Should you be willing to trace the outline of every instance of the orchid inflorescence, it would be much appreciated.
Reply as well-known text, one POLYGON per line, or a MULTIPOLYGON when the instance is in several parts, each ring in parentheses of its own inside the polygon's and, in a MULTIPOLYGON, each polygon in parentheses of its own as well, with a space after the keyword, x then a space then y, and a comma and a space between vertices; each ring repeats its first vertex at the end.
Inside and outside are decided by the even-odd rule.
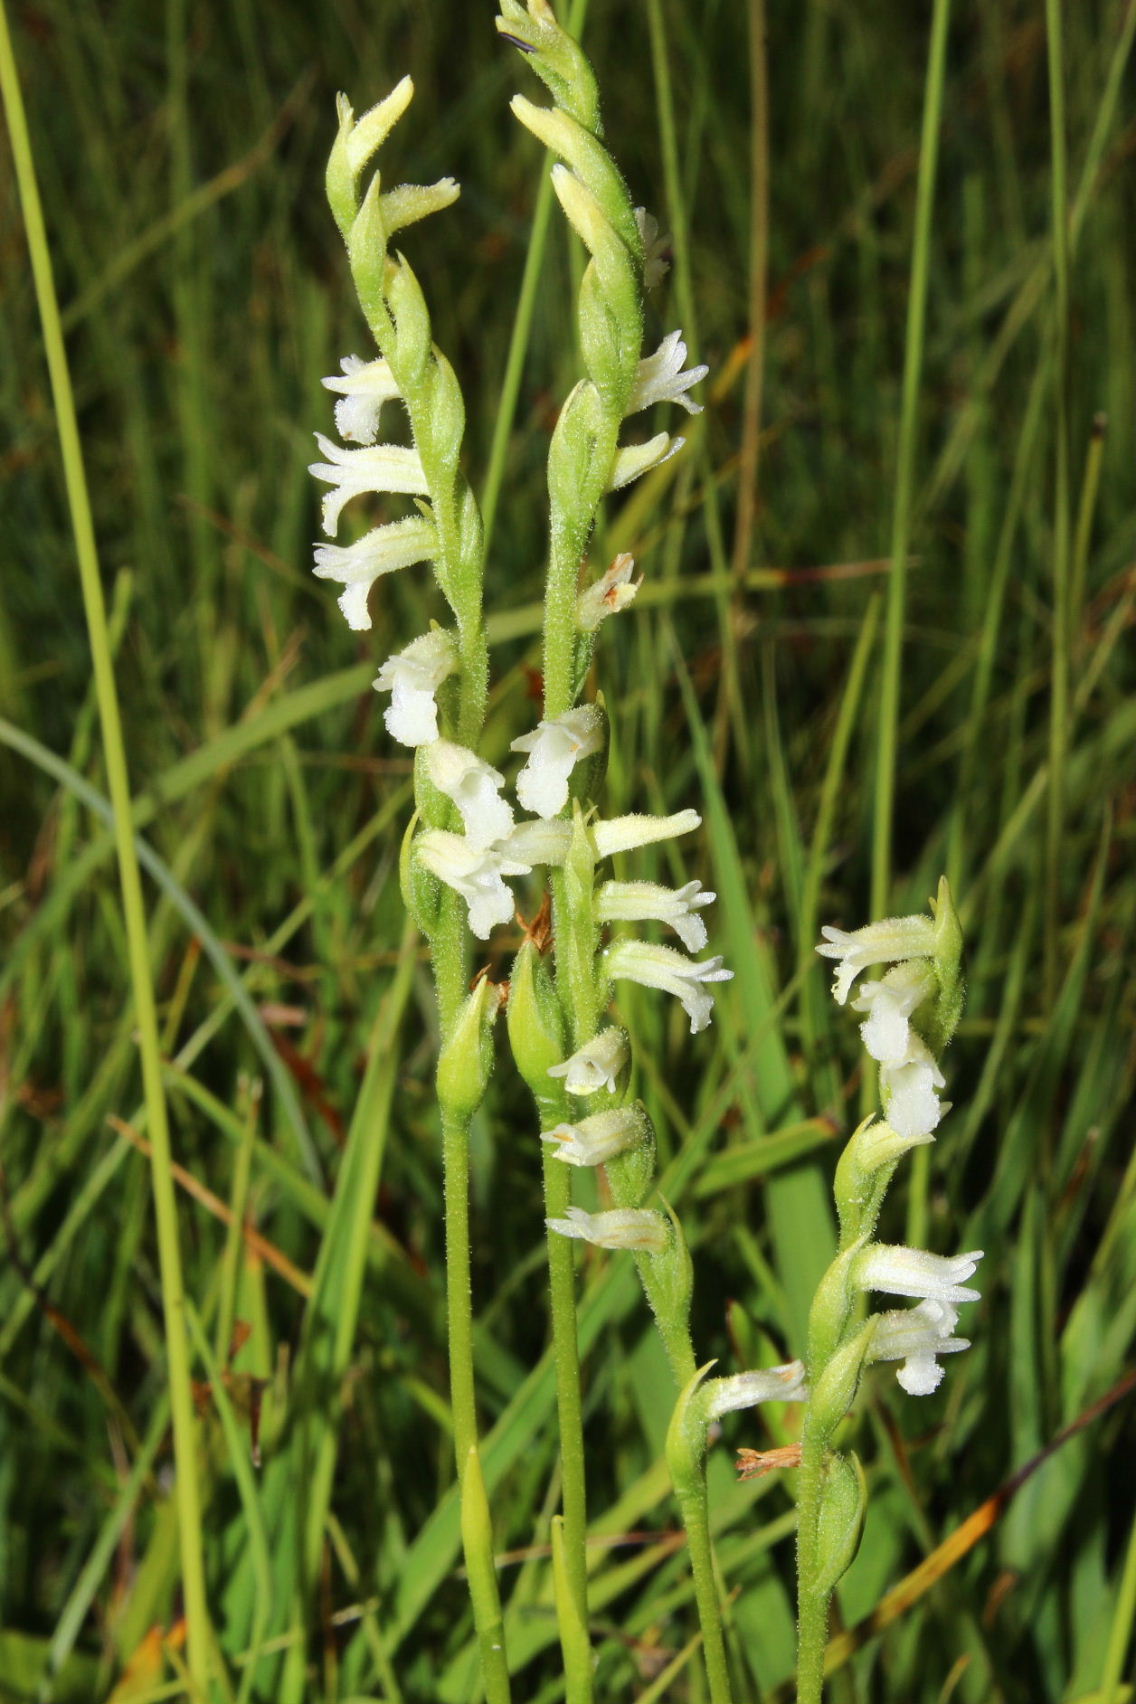
POLYGON ((970 1347, 955 1331, 959 1307, 980 1297, 969 1283, 983 1254, 977 1250, 949 1257, 873 1240, 886 1192, 902 1155, 936 1140, 934 1133, 949 1106, 938 1097, 944 1082, 938 1059, 955 1031, 962 1009, 961 932, 945 878, 927 914, 882 920, 850 933, 826 926, 817 953, 836 962, 833 996, 843 1007, 860 975, 874 965, 888 965, 880 979, 865 981, 850 1005, 863 1016, 861 1039, 878 1068, 883 1117, 866 1119, 855 1131, 837 1165, 835 1193, 840 1230, 839 1252, 817 1289, 810 1314, 806 1366, 810 1393, 804 1411, 798 1517, 800 1620, 798 1696, 808 1704, 820 1699, 828 1598, 856 1550, 865 1504, 863 1476, 854 1455, 833 1450, 833 1438, 855 1395, 863 1370, 874 1363, 898 1363, 897 1381, 909 1395, 931 1395, 944 1377, 938 1358, 970 1347), (876 1292, 912 1299, 916 1305, 863 1316, 858 1298, 876 1292))
POLYGON ((677 1216, 653 1203, 655 1140, 648 1109, 630 1094, 633 1043, 610 1006, 624 981, 674 994, 696 1034, 711 1022, 715 986, 733 975, 708 947, 704 911, 716 897, 693 879, 675 887, 608 876, 606 860, 696 831, 699 814, 601 816, 594 794, 608 732, 604 703, 582 699, 600 627, 635 601, 634 559, 625 552, 580 584, 603 499, 671 460, 684 442, 666 431, 626 442, 625 422, 663 403, 701 412, 692 392, 705 377, 677 329, 643 355, 643 295, 665 271, 655 220, 635 205, 602 139, 596 82, 579 45, 558 26, 548 0, 501 0, 497 27, 549 90, 550 108, 517 95, 511 111, 557 158, 550 179, 561 208, 588 254, 576 305, 583 374, 564 401, 551 440, 548 465, 549 555, 544 611, 542 716, 510 745, 521 761, 512 782, 479 754, 490 679, 484 605, 485 545, 480 512, 460 463, 466 411, 456 374, 434 342, 423 290, 392 236, 458 198, 454 180, 384 189, 374 156, 414 95, 409 77, 358 120, 342 95, 326 188, 378 357, 347 356, 328 379, 340 443, 317 432, 325 541, 315 547, 315 573, 344 586, 338 602, 351 629, 369 630, 371 590, 387 574, 428 561, 448 613, 383 661, 375 679, 389 736, 414 752, 415 814, 404 843, 400 874, 408 910, 431 945, 441 1030, 437 1080, 445 1176, 448 1323, 453 1417, 466 1559, 489 1704, 508 1698, 508 1673, 487 1503, 478 1464, 469 1255, 469 1125, 489 1085, 496 1015, 505 1008, 512 1054, 538 1108, 562 1457, 563 1532, 554 1525, 559 1621, 569 1704, 591 1700, 582 1429, 575 1322, 573 1243, 632 1253, 680 1390, 666 1450, 687 1533, 713 1704, 728 1704, 729 1676, 707 1516, 703 1459, 713 1423, 726 1412, 764 1402, 803 1402, 801 1549, 802 1626, 819 1611, 853 1548, 863 1501, 857 1464, 830 1444, 866 1365, 892 1361, 907 1392, 929 1394, 943 1376, 937 1360, 968 1345, 953 1333, 979 1254, 946 1258, 871 1241, 885 1191, 901 1154, 931 1140, 945 1109, 939 1060, 961 1007, 958 928, 944 882, 932 917, 892 919, 849 934, 827 928, 819 952, 838 961, 834 995, 844 1005, 859 975, 877 963, 891 966, 853 999, 867 1052, 878 1062, 883 1115, 856 1130, 836 1173, 841 1249, 816 1294, 805 1361, 715 1378, 696 1363, 690 1335, 691 1265, 677 1216), (514 884, 546 870, 552 930, 527 927, 508 985, 468 980, 470 947, 518 916, 514 884), (402 509, 343 545, 335 540, 348 505, 372 496, 400 499, 402 509), (589 1212, 571 1201, 573 1176, 596 1169, 604 1206, 589 1212), (857 1297, 876 1291, 911 1298, 916 1305, 859 1319, 857 1297), (410 445, 383 440, 384 413, 395 404, 407 415, 410 445), (678 947, 623 932, 649 922, 673 931, 678 947))

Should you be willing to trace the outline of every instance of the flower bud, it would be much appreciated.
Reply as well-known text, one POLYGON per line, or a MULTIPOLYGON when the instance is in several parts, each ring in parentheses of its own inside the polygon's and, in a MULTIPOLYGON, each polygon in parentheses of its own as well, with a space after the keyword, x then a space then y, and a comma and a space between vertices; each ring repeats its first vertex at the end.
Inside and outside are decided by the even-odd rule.
POLYGON ((420 820, 420 812, 415 811, 408 824, 401 843, 399 864, 400 890, 406 910, 417 928, 427 939, 431 939, 437 927, 441 900, 439 884, 431 872, 421 866, 416 856, 416 833, 420 820))
POLYGON ((504 989, 483 976, 463 1005, 440 1054, 437 1075, 437 1094, 443 1114, 462 1122, 470 1119, 484 1097, 493 1065, 493 1025, 502 1002, 504 989))
POLYGON ((582 51, 572 37, 558 26, 548 0, 530 0, 528 11, 516 0, 500 0, 501 15, 494 20, 501 35, 528 56, 531 67, 551 93, 556 103, 588 130, 598 133, 600 128, 598 93, 593 72, 582 51))

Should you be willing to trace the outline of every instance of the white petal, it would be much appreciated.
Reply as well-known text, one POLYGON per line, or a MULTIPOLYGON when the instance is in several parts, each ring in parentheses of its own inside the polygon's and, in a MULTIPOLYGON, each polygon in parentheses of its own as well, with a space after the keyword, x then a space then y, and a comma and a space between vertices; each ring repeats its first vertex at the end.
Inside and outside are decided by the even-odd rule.
POLYGON ((839 961, 832 993, 839 1004, 845 1004, 853 982, 860 972, 874 964, 899 962, 915 958, 934 958, 936 948, 934 920, 930 917, 921 914, 871 923, 854 932, 847 932, 828 925, 822 927, 823 940, 815 949, 819 955, 839 961))
POLYGON ((556 719, 541 721, 536 730, 513 741, 510 749, 529 753, 528 759, 517 778, 516 787, 517 798, 523 807, 546 819, 556 817, 568 801, 570 775, 576 763, 602 747, 602 714, 595 706, 585 705, 573 709, 556 719))
POLYGON ((333 487, 322 499, 322 528, 328 536, 335 536, 342 508, 353 496, 370 493, 388 493, 426 496, 429 488, 418 450, 404 446, 374 445, 357 449, 344 449, 317 432, 317 443, 328 461, 309 465, 309 473, 333 487))
POLYGON ((687 355, 687 349, 680 330, 676 330, 665 337, 657 350, 639 362, 637 376, 625 412, 627 417, 659 402, 676 402, 692 414, 700 413, 703 407, 684 394, 707 375, 709 368, 703 364, 683 373, 682 367, 687 355))
POLYGON ((980 1291, 965 1287, 964 1280, 973 1276, 983 1251, 973 1251, 953 1257, 943 1257, 903 1246, 878 1244, 868 1246, 854 1264, 855 1282, 863 1289, 913 1297, 924 1297, 951 1304, 979 1299, 980 1291))
POLYGON ((676 931, 688 952, 699 952, 708 944, 705 922, 695 914, 698 909, 714 902, 716 894, 701 890, 699 881, 691 881, 678 890, 647 882, 611 882, 603 883, 596 896, 596 915, 601 922, 654 920, 669 924, 676 931))
POLYGON ((572 826, 566 821, 547 821, 538 818, 521 821, 503 844, 508 855, 521 860, 530 868, 534 865, 561 867, 565 863, 571 840, 572 826))
POLYGON ((753 1370, 716 1379, 711 1384, 707 1406, 708 1418, 715 1419, 726 1413, 753 1406, 766 1401, 806 1401, 808 1396, 803 1365, 799 1360, 773 1368, 753 1370))
POLYGON ((596 821, 590 826, 597 858, 608 857, 618 852, 632 850, 692 831, 701 825, 701 817, 692 809, 687 809, 670 816, 662 817, 633 814, 613 819, 596 821))
POLYGON ((642 1107, 636 1104, 630 1107, 608 1110, 571 1122, 564 1122, 542 1136, 542 1141, 552 1144, 555 1157, 569 1164, 580 1167, 591 1167, 604 1163, 617 1155, 650 1139, 650 1126, 642 1107))
POLYGON ((427 747, 426 758, 427 773, 436 788, 455 803, 461 814, 470 846, 487 847, 509 835, 513 827, 513 812, 507 801, 499 796, 504 780, 502 775, 466 748, 447 740, 438 739, 427 747))
POLYGON ((452 635, 436 627, 391 656, 382 666, 373 684, 375 690, 391 692, 391 704, 384 714, 386 726, 394 738, 411 747, 429 743, 438 737, 436 692, 441 682, 458 668, 457 648, 452 635))
POLYGON ((629 1047, 626 1033, 617 1027, 607 1027, 576 1051, 568 1060, 549 1068, 548 1075, 554 1078, 564 1078, 566 1090, 573 1095, 584 1096, 598 1092, 602 1088, 615 1093, 619 1078, 629 1059, 629 1047))
POLYGON ((673 438, 664 431, 642 444, 623 447, 617 450, 612 473, 608 486, 610 493, 620 489, 654 468, 660 466, 680 451, 686 441, 681 437, 673 438))
POLYGON ((381 358, 366 362, 350 354, 341 361, 342 375, 325 378, 321 381, 325 387, 340 395, 335 405, 336 426, 342 439, 359 444, 373 444, 377 436, 382 405, 401 396, 387 362, 381 358))
POLYGON ((412 517, 375 528, 350 545, 319 544, 315 546, 315 574, 319 577, 339 580, 348 588, 338 601, 353 630, 367 630, 372 626, 367 608, 367 596, 373 582, 382 575, 433 557, 437 548, 437 537, 432 521, 423 516, 412 517))
POLYGON ((674 994, 680 1000, 690 1019, 691 1033, 697 1033, 708 1026, 713 1008, 713 999, 703 984, 732 979, 733 972, 724 968, 721 955, 702 961, 692 961, 673 948, 631 940, 619 940, 606 950, 601 961, 612 980, 627 979, 674 994))
POLYGON ((670 1236, 669 1226, 661 1213, 652 1210, 634 1209, 616 1209, 592 1214, 575 1207, 569 1207, 565 1217, 547 1219, 548 1228, 566 1237, 584 1240, 605 1248, 642 1250, 659 1253, 667 1247, 670 1236))

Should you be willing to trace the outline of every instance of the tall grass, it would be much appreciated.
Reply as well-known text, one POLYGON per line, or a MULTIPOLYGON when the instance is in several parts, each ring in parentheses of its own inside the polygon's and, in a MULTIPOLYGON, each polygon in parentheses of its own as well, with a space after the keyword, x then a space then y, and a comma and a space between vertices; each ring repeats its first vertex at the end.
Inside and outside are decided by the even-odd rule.
MULTIPOLYGON (((486 7, 113 4, 9 10, 62 313, 123 722, 188 1319, 201 1525, 183 1532, 149 1160, 161 1140, 143 1106, 139 1006, 109 822, 117 756, 101 732, 41 328, 11 170, 0 175, 0 402, 5 420, 0 615, 2 1302, 0 1309, 0 1700, 185 1697, 180 1621, 197 1557, 232 1699, 465 1701, 477 1682, 452 1467, 429 978, 397 893, 410 767, 389 745, 369 680, 390 648, 437 613, 406 574, 352 660, 330 598, 308 572, 316 495, 304 471, 327 404, 318 380, 364 338, 320 187, 338 87, 361 108, 411 71, 419 95, 389 162, 419 182, 452 171, 462 203, 405 241, 471 405, 467 452, 475 488, 504 447, 489 565, 495 687, 485 756, 502 758, 531 697, 539 647, 544 462, 554 406, 573 370, 562 343, 578 261, 555 222, 548 231, 511 419, 497 420, 542 162, 506 112, 515 77, 486 7)), ((610 137, 637 195, 681 238, 658 331, 681 322, 713 392, 684 458, 607 517, 606 546, 634 549, 647 583, 600 655, 598 686, 621 705, 608 782, 611 811, 705 799, 704 876, 720 895, 715 945, 735 968, 714 1029, 692 1041, 655 1002, 627 1000, 667 1199, 679 1206, 696 1263, 697 1338, 727 1371, 800 1352, 807 1301, 831 1250, 829 1173, 860 1099, 854 1028, 834 1021, 812 947, 819 921, 863 922, 884 832, 876 805, 887 656, 897 689, 887 909, 917 911, 947 869, 969 940, 969 1012, 952 1050, 952 1136, 889 1202, 893 1240, 987 1250, 971 1351, 918 1411, 878 1372, 847 1428, 871 1478, 870 1520, 833 1627, 834 1700, 1122 1700, 1131 1677, 1136 1189, 1132 1152, 1136 506, 1132 0, 1045 6, 1009 0, 952 8, 926 256, 926 328, 918 386, 902 409, 931 8, 655 2, 643 9, 591 3, 584 40, 601 76, 610 137), (906 566, 901 628, 884 641, 893 546, 906 566)), ((503 1072, 473 1142, 475 1361, 516 1697, 554 1700, 561 1689, 547 1517, 558 1503, 554 1375, 540 1294, 540 1162, 526 1096, 503 1072)), ((580 1293, 596 1697, 700 1698, 692 1589, 662 1459, 670 1378, 630 1270, 597 1258, 580 1293)), ((792 1500, 778 1478, 737 1483, 732 1448, 789 1441, 793 1417, 728 1419, 707 1467, 739 1698, 792 1695, 792 1500)))

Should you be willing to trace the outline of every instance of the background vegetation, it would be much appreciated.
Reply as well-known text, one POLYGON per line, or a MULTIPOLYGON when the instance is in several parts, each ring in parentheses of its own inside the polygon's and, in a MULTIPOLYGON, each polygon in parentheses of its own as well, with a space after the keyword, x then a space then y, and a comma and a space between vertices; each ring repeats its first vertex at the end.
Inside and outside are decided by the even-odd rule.
MULTIPOLYGON (((321 186, 337 88, 361 110, 410 70, 419 93, 383 164, 418 181, 453 172, 462 201, 405 239, 467 396, 473 484, 485 470, 543 159, 506 110, 523 73, 478 4, 35 0, 11 14, 66 326, 124 709, 173 1127, 207 1499, 201 1530, 215 1631, 241 1699, 463 1701, 476 1691, 449 1442, 429 978, 404 923, 396 872, 410 783, 369 684, 378 662, 435 614, 420 570, 387 579, 372 634, 350 635, 309 565, 318 491, 304 470, 331 405, 318 380, 366 344, 321 186)), ((1082 0, 1063 15, 1071 279, 1067 322, 1053 277, 1054 176, 1045 15, 1039 0, 981 0, 952 16, 915 451, 891 910, 919 910, 947 869, 968 931, 970 1004, 951 1055, 953 1112, 884 1230, 942 1251, 983 1246, 982 1297, 938 1396, 915 1403, 879 1368, 849 1429, 872 1483, 865 1544, 839 1595, 845 1639, 834 1699, 1116 1700, 1134 1613, 1132 1341, 1136 1326, 1136 1167, 1132 1164, 1136 470, 1132 4, 1082 0), (1015 1497, 988 1501, 1032 1463, 1015 1497)), ((768 0, 764 52, 758 0, 592 1, 584 37, 604 90, 609 140, 635 193, 677 238, 649 336, 678 324, 713 374, 685 456, 611 517, 596 557, 631 547, 648 579, 635 612, 606 630, 597 679, 615 712, 610 809, 703 807, 702 876, 719 892, 712 942, 736 969, 713 1030, 693 1040, 658 999, 628 1000, 665 1178, 696 1255, 696 1341, 726 1372, 801 1349, 803 1310, 830 1243, 828 1181, 842 1132, 858 1119, 858 1037, 810 950, 820 923, 867 920, 883 631, 930 9, 896 0, 768 0)), ((0 1276, 0 1699, 75 1701, 178 1697, 179 1576, 158 1281, 135 1034, 89 654, 26 248, 10 170, 0 173, 3 578, 0 582, 0 1088, 4 1260, 0 1276)), ((475 1220, 480 1394, 517 1698, 552 1701, 560 1687, 547 1546, 557 1478, 535 1128, 526 1096, 502 1069, 476 1133, 475 1220)), ((628 1261, 596 1254, 582 1268, 599 1698, 700 1698, 693 1610, 661 1453, 673 1392, 628 1261)), ((574 363, 564 340, 578 258, 551 229, 490 556, 496 686, 488 757, 531 721, 542 573, 543 457, 574 363)), ((792 1499, 779 1476, 735 1484, 732 1449, 788 1440, 793 1415, 731 1416, 710 1459, 712 1504, 739 1674, 752 1697, 785 1697, 792 1669, 792 1499)))

